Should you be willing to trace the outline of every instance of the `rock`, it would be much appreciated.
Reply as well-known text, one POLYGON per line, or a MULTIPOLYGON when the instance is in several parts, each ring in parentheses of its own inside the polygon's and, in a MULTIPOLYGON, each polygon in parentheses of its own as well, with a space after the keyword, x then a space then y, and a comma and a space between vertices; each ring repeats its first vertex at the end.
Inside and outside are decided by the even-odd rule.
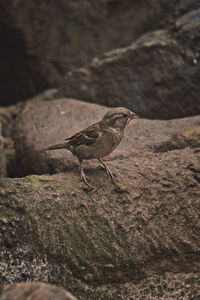
POLYGON ((14 133, 15 147, 17 154, 17 164, 16 169, 17 173, 14 175, 22 176, 34 173, 38 173, 40 174, 50 172, 62 172, 72 168, 77 165, 77 160, 70 152, 65 150, 44 152, 43 150, 49 145, 60 141, 85 128, 93 123, 99 121, 107 110, 107 108, 98 105, 86 103, 77 100, 69 99, 65 99, 50 101, 41 101, 39 97, 38 99, 28 102, 21 114, 18 117, 14 133))
POLYGON ((155 147, 155 150, 162 152, 171 150, 176 149, 181 149, 186 147, 197 148, 195 147, 200 147, 200 122, 199 125, 194 126, 190 127, 187 129, 182 131, 182 132, 175 134, 167 141, 166 141, 155 147))
POLYGON ((153 29, 164 28, 174 23, 174 20, 183 13, 200 6, 198 1, 190 0, 172 1, 160 0, 137 1, 123 0, 76 1, 71 0, 65 1, 61 0, 55 1, 50 0, 48 3, 33 1, 28 3, 24 0, 15 0, 11 1, 1 1, 0 6, 0 30, 1 38, 4 42, 0 49, 1 80, 0 91, 1 98, 0 105, 6 105, 29 98, 37 94, 50 87, 55 87, 66 72, 75 68, 84 67, 93 57, 98 56, 105 52, 130 44, 134 40, 142 33, 153 29))
POLYGON ((142 299, 146 300, 153 299, 160 299, 164 298, 169 299, 192 299, 196 297, 198 300, 199 288, 199 278, 198 274, 187 273, 187 274, 180 273, 176 274, 171 273, 167 273, 163 275, 156 275, 142 281, 137 284, 133 284, 132 282, 124 283, 126 284, 109 285, 109 290, 101 287, 94 288, 90 287, 87 291, 87 298, 95 300, 98 294, 98 299, 112 299, 110 300, 119 299, 142 299))
POLYGON ((132 3, 129 1, 106 1, 102 0, 94 3, 88 0, 75 3, 73 0, 67 1, 49 1, 48 4, 42 3, 32 2, 28 4, 25 0, 20 1, 8 1, 0 3, 0 31, 2 38, 5 42, 0 49, 0 60, 4 76, 1 77, 1 104, 6 105, 29 98, 49 87, 55 87, 66 71, 76 67, 84 66, 93 57, 111 49, 129 43, 142 29, 143 24, 149 12, 150 5, 142 1, 138 3, 132 3), (119 31, 125 33, 120 35, 119 40, 119 31))
POLYGON ((198 293, 199 287, 199 275, 200 266, 199 239, 200 225, 199 221, 200 193, 199 185, 200 179, 200 152, 196 152, 192 149, 186 148, 181 150, 176 150, 163 153, 153 153, 149 151, 143 151, 134 156, 119 158, 108 163, 115 175, 115 183, 111 184, 103 170, 95 169, 86 170, 86 174, 91 178, 90 187, 85 186, 72 170, 65 174, 47 175, 34 175, 21 178, 11 178, 0 179, 0 196, 1 200, 0 229, 0 280, 1 284, 23 281, 40 281, 52 283, 67 289, 79 298, 84 299, 107 299, 117 299, 116 295, 120 295, 119 299, 123 299, 123 291, 127 299, 134 295, 157 295, 157 299, 163 295, 168 299, 172 296, 194 295, 198 293))
POLYGON ((1 123, 0 135, 2 135, 1 140, 1 147, 0 145, 1 150, 0 151, 3 158, 2 159, 2 168, 0 168, 0 172, 1 176, 7 176, 5 175, 12 176, 13 174, 13 170, 17 169, 16 168, 16 154, 14 144, 12 137, 14 124, 14 121, 16 117, 21 111, 24 104, 20 103, 19 104, 11 106, 5 107, 0 107, 0 125, 1 123))
MULTIPOLYGON (((16 106, 11 106, 9 107, 0 107, 0 121, 2 125, 2 134, 6 137, 11 136, 13 127, 13 118, 12 111, 14 111, 14 107, 16 106)), ((19 111, 17 111, 17 104, 16 107, 15 112, 16 110, 18 115, 19 111)))
POLYGON ((200 44, 198 39, 200 27, 200 10, 196 10, 177 20, 175 28, 170 30, 166 29, 147 33, 127 47, 119 49, 106 53, 102 56, 93 60, 87 68, 70 71, 65 77, 58 91, 58 96, 63 97, 71 97, 110 106, 125 106, 137 112, 142 118, 165 119, 170 119, 191 116, 200 114, 200 103, 199 99, 200 89, 200 66, 199 62, 200 54, 200 44))
POLYGON ((9 300, 13 299, 18 300, 30 300, 28 299, 35 300, 67 300, 74 300, 78 299, 76 298, 69 293, 58 287, 52 285, 48 285, 43 283, 37 282, 30 282, 28 283, 20 283, 3 286, 0 289, 0 300, 9 300))
POLYGON ((0 178, 2 177, 6 177, 7 171, 6 166, 6 162, 4 148, 4 140, 2 136, 2 125, 0 122, 0 178))
MULTIPOLYGON (((92 124, 100 120, 104 114, 109 108, 93 104, 81 102, 73 99, 65 99, 49 101, 44 101, 40 98, 29 101, 22 113, 18 116, 15 127, 15 133, 13 137, 15 141, 15 147, 17 155, 15 176, 23 176, 35 173, 39 174, 61 172, 65 172, 73 168, 78 173, 78 165, 77 160, 68 150, 60 150, 44 152, 43 150, 49 145, 59 142, 65 138, 70 136, 92 124)), ((123 139, 121 143, 113 153, 106 158, 106 160, 113 160, 119 157, 123 157, 135 155, 135 151, 139 153, 145 149, 153 151, 155 148, 157 150, 162 144, 168 142, 175 133, 178 134, 184 130, 188 130, 192 126, 196 126, 200 121, 200 116, 182 119, 165 121, 140 119, 132 121, 127 128, 123 139)), ((94 168, 96 164, 95 160, 83 163, 87 166, 94 168)), ((186 146, 190 146, 189 141, 186 146)))

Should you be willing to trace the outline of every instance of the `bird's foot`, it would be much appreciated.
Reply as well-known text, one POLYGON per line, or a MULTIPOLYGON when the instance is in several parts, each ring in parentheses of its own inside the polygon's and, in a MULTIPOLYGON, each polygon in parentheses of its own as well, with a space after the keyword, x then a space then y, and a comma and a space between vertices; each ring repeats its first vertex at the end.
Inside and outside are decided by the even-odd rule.
POLYGON ((83 180, 88 186, 88 181, 90 180, 85 174, 83 170, 81 170, 80 174, 81 180, 83 180))
POLYGON ((114 178, 113 173, 109 170, 111 169, 106 169, 107 177, 109 178, 110 176, 111 181, 114 182, 114 178))
POLYGON ((103 162, 100 158, 99 161, 101 164, 102 169, 104 169, 106 171, 108 179, 110 176, 111 181, 114 182, 114 178, 113 174, 109 168, 105 163, 106 162, 103 162))

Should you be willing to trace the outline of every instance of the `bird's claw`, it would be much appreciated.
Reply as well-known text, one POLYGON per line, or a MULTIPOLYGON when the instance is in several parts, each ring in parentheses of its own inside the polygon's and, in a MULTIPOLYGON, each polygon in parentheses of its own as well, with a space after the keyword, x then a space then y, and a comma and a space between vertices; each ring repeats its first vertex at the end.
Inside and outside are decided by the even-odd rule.
POLYGON ((114 182, 114 177, 108 166, 100 159, 99 158, 99 162, 102 164, 98 167, 100 167, 104 170, 106 171, 107 177, 111 179, 112 182, 114 182))
POLYGON ((109 169, 106 169, 107 177, 109 178, 110 176, 111 181, 114 182, 114 177, 112 173, 109 169))
POLYGON ((80 175, 82 181, 83 180, 88 186, 88 182, 90 179, 85 175, 86 174, 82 171, 80 175))

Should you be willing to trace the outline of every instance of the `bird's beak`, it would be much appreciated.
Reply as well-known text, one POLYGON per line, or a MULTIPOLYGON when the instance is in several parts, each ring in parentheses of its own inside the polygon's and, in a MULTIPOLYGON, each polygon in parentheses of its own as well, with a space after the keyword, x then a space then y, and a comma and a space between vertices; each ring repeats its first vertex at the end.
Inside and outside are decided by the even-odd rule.
POLYGON ((133 112, 130 118, 133 119, 138 119, 140 117, 134 113, 133 112))
POLYGON ((130 114, 132 115, 127 119, 127 126, 129 124, 130 120, 139 118, 139 116, 134 113, 130 114))

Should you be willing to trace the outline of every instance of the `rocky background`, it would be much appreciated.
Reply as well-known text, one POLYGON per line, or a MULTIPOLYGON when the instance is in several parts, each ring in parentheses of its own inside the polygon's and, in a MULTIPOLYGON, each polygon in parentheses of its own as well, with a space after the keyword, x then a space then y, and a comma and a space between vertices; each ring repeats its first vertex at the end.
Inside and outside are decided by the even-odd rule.
POLYGON ((1 37, 0 58, 0 280, 0 299, 64 299, 199 299, 200 241, 200 83, 200 2, 196 0, 169 1, 165 0, 136 0, 32 1, 0 1, 0 33, 1 37), (140 115, 140 119, 131 122, 120 145, 106 160, 115 177, 115 182, 111 183, 95 161, 84 162, 84 168, 90 180, 89 187, 80 181, 77 161, 70 152, 64 150, 48 152, 42 151, 46 146, 69 136, 99 120, 110 106, 125 106, 140 115))

